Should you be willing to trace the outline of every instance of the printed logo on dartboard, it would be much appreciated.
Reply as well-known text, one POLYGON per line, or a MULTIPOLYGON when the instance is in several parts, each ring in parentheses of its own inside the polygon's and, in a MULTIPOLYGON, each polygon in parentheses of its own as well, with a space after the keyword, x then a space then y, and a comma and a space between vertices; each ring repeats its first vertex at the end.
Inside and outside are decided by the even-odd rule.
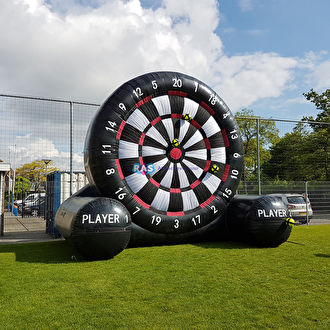
POLYGON ((138 173, 144 175, 154 173, 155 171, 154 165, 152 163, 146 164, 144 164, 134 163, 133 168, 133 173, 138 173))
MULTIPOLYGON (((166 167, 161 166, 155 166, 153 163, 145 164, 134 163, 132 171, 134 173, 143 174, 141 175, 151 174, 164 168, 166 167)), ((179 171, 185 171, 185 169, 181 167, 176 168, 172 166, 170 166, 165 169, 168 171, 174 171, 175 169, 179 171)), ((211 170, 214 174, 215 173, 219 170, 219 169, 220 168, 215 165, 212 166, 211 170)), ((198 167, 192 167, 194 166, 190 167, 187 167, 188 169, 193 170, 198 170, 198 167)))

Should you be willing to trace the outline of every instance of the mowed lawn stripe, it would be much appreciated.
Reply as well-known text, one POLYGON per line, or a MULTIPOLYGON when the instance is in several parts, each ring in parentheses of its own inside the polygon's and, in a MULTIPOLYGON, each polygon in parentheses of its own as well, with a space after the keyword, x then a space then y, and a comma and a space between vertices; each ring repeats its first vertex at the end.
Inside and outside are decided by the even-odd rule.
POLYGON ((85 261, 64 241, 55 242, 0 246, 0 328, 62 328, 189 328, 330 328, 329 313, 330 225, 295 227, 289 240, 302 244, 285 243, 277 248, 260 249, 233 242, 206 243, 126 249, 112 260, 91 262, 85 261))

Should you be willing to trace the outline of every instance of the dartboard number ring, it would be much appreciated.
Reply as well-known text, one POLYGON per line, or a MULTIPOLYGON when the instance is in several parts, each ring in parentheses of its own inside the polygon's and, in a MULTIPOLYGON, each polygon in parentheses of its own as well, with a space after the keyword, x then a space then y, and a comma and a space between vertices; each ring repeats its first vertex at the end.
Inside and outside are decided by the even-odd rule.
POLYGON ((192 231, 207 225, 216 219, 232 197, 237 187, 242 169, 242 145, 238 127, 230 111, 221 98, 205 84, 194 78, 175 72, 158 72, 144 75, 127 82, 114 92, 102 106, 96 116, 87 135, 85 154, 86 169, 90 181, 104 195, 117 199, 126 205, 132 217, 132 221, 143 228, 153 232, 166 233, 183 233, 192 231))

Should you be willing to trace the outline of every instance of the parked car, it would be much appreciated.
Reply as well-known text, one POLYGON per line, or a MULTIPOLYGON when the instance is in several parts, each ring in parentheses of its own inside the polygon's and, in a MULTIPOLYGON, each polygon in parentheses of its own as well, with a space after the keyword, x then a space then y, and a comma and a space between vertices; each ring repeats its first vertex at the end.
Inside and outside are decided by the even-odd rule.
POLYGON ((38 198, 34 199, 33 203, 29 202, 27 203, 23 202, 23 207, 21 204, 19 207, 19 213, 22 213, 22 211, 24 215, 30 215, 34 217, 39 217, 39 216, 44 214, 45 208, 45 196, 41 196, 38 198))
POLYGON ((31 205, 36 202, 39 198, 40 197, 45 197, 45 193, 34 193, 30 194, 25 198, 22 200, 17 200, 13 203, 19 207, 21 207, 23 202, 25 205, 26 206, 31 205))
MULTIPOLYGON (((305 199, 304 195, 300 194, 271 194, 271 196, 275 196, 281 198, 285 205, 287 205, 290 215, 293 219, 302 223, 306 223, 307 221, 306 199, 305 199)), ((307 196, 308 212, 308 217, 310 220, 313 216, 313 212, 311 204, 307 196)))

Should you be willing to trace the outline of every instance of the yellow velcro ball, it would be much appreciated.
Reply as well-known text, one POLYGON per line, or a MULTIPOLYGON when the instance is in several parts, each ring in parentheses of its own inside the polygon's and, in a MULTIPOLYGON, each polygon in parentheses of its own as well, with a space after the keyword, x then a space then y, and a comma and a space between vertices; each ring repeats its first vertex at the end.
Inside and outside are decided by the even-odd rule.
POLYGON ((213 164, 211 168, 211 171, 215 173, 219 171, 219 167, 217 165, 213 164))
POLYGON ((290 218, 288 218, 287 217, 286 222, 290 227, 293 227, 295 223, 294 219, 290 218))
POLYGON ((177 139, 173 139, 171 143, 173 145, 171 146, 178 147, 179 145, 179 141, 177 139))
POLYGON ((186 114, 183 116, 184 120, 189 121, 191 121, 191 118, 189 114, 186 114))

